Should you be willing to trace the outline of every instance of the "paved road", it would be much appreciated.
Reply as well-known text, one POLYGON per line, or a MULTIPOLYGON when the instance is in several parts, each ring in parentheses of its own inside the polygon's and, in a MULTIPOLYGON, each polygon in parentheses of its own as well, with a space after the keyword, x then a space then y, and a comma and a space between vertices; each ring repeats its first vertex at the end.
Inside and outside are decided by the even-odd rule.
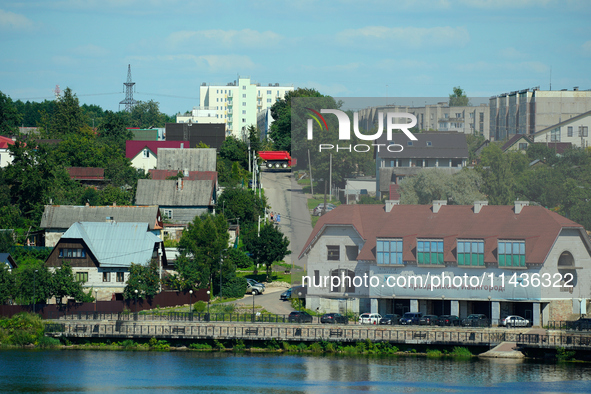
MULTIPOLYGON (((281 293, 287 289, 285 288, 267 287, 263 294, 255 296, 255 306, 260 306, 270 313, 282 315, 287 315, 295 310, 291 307, 291 303, 286 301, 281 301, 279 298, 281 293)), ((245 305, 247 307, 252 307, 253 300, 251 295, 247 295, 242 299, 233 301, 228 304, 236 304, 240 303, 245 305)))
POLYGON ((310 213, 307 206, 307 199, 306 197, 290 172, 285 172, 263 171, 262 176, 262 184, 270 206, 272 211, 280 214, 280 228, 290 241, 290 249, 293 254, 286 256, 285 262, 302 267, 305 273, 306 268, 307 258, 303 258, 298 261, 298 256, 301 252, 312 230, 311 223, 310 213))

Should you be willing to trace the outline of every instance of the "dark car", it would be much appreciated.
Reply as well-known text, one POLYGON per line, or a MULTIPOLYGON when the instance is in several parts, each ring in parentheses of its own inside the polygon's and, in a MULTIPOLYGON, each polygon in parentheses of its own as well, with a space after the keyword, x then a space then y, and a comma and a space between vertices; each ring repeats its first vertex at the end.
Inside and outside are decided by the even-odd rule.
POLYGON ((288 289, 280 295, 280 300, 281 300, 285 301, 291 299, 292 289, 290 288, 288 289))
POLYGON ((568 329, 581 331, 584 330, 591 330, 591 318, 579 318, 578 320, 570 322, 568 322, 567 327, 568 329))
POLYGON ((335 324, 339 323, 344 324, 348 324, 348 318, 338 313, 325 313, 321 318, 320 322, 322 323, 335 324))
POLYGON ((471 314, 466 318, 462 320, 462 326, 479 327, 488 327, 490 324, 490 322, 486 315, 482 314, 471 314))
POLYGON ((301 311, 303 312, 294 311, 293 313, 292 311, 288 317, 288 322, 293 323, 291 322, 302 323, 312 323, 313 319, 311 315, 306 312, 301 311))
POLYGON ((442 326, 460 326, 460 320, 458 316, 454 315, 443 315, 439 316, 439 325, 442 326))
POLYGON ((423 314, 422 312, 407 312, 400 318, 399 323, 402 325, 420 324, 419 323, 419 321, 423 314))
POLYGON ((387 314, 382 317, 382 318, 379 323, 381 325, 395 325, 399 324, 400 316, 396 314, 387 314))
POLYGON ((426 316, 422 316, 419 320, 419 325, 437 325, 439 321, 439 320, 438 316, 434 315, 424 315, 426 316))

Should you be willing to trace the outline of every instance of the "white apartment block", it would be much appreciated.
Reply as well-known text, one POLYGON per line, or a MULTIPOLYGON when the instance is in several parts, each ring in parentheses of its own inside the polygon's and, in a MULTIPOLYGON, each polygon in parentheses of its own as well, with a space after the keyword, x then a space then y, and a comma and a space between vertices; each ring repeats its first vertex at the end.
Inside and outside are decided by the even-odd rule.
POLYGON ((246 135, 245 132, 247 127, 251 125, 257 125, 257 113, 271 107, 276 101, 283 98, 287 92, 295 90, 293 86, 280 86, 279 83, 269 84, 265 86, 255 82, 251 82, 250 77, 238 77, 238 80, 231 82, 226 85, 208 85, 204 82, 200 88, 200 107, 206 107, 216 111, 216 116, 226 122, 226 129, 227 135, 232 135, 240 139, 245 139, 246 135))
POLYGON ((193 107, 192 111, 184 114, 180 114, 180 113, 176 115, 176 123, 200 123, 204 124, 221 123, 226 123, 226 118, 221 118, 219 115, 219 111, 214 107, 193 107))
POLYGON ((537 87, 502 94, 490 98, 489 104, 490 108, 490 135, 491 139, 502 141, 510 138, 516 134, 523 134, 530 135, 534 134, 591 110, 591 90, 581 91, 576 86, 571 91, 564 89, 556 91, 543 91, 537 87))
POLYGON ((585 148, 590 146, 589 130, 591 127, 591 111, 588 111, 580 115, 570 118, 559 123, 544 129, 534 134, 534 142, 551 143, 571 143, 573 147, 580 147, 585 148))

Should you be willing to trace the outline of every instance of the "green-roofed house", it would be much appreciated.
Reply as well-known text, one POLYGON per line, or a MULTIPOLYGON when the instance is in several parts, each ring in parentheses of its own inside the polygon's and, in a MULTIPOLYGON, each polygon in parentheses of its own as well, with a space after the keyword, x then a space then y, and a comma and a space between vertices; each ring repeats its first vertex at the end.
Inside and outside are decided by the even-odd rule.
POLYGON ((129 274, 129 269, 132 263, 146 265, 152 260, 156 260, 161 268, 167 265, 162 239, 148 231, 148 223, 130 222, 116 222, 75 222, 63 235, 44 264, 52 270, 60 268, 64 261, 69 262, 76 278, 84 282, 84 286, 98 291, 98 300, 102 301, 116 299, 121 299, 129 274))

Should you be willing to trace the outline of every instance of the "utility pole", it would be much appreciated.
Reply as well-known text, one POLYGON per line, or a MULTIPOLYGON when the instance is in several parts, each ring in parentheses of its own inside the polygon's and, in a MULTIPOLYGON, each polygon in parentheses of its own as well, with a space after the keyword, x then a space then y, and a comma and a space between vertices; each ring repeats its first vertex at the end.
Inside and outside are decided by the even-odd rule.
POLYGON ((314 194, 313 191, 313 186, 312 169, 311 165, 310 152, 308 148, 308 153, 309 169, 310 175, 311 189, 312 199, 314 194))
POLYGON ((330 192, 329 190, 330 196, 330 201, 332 201, 332 153, 330 153, 329 156, 329 184, 330 192))

